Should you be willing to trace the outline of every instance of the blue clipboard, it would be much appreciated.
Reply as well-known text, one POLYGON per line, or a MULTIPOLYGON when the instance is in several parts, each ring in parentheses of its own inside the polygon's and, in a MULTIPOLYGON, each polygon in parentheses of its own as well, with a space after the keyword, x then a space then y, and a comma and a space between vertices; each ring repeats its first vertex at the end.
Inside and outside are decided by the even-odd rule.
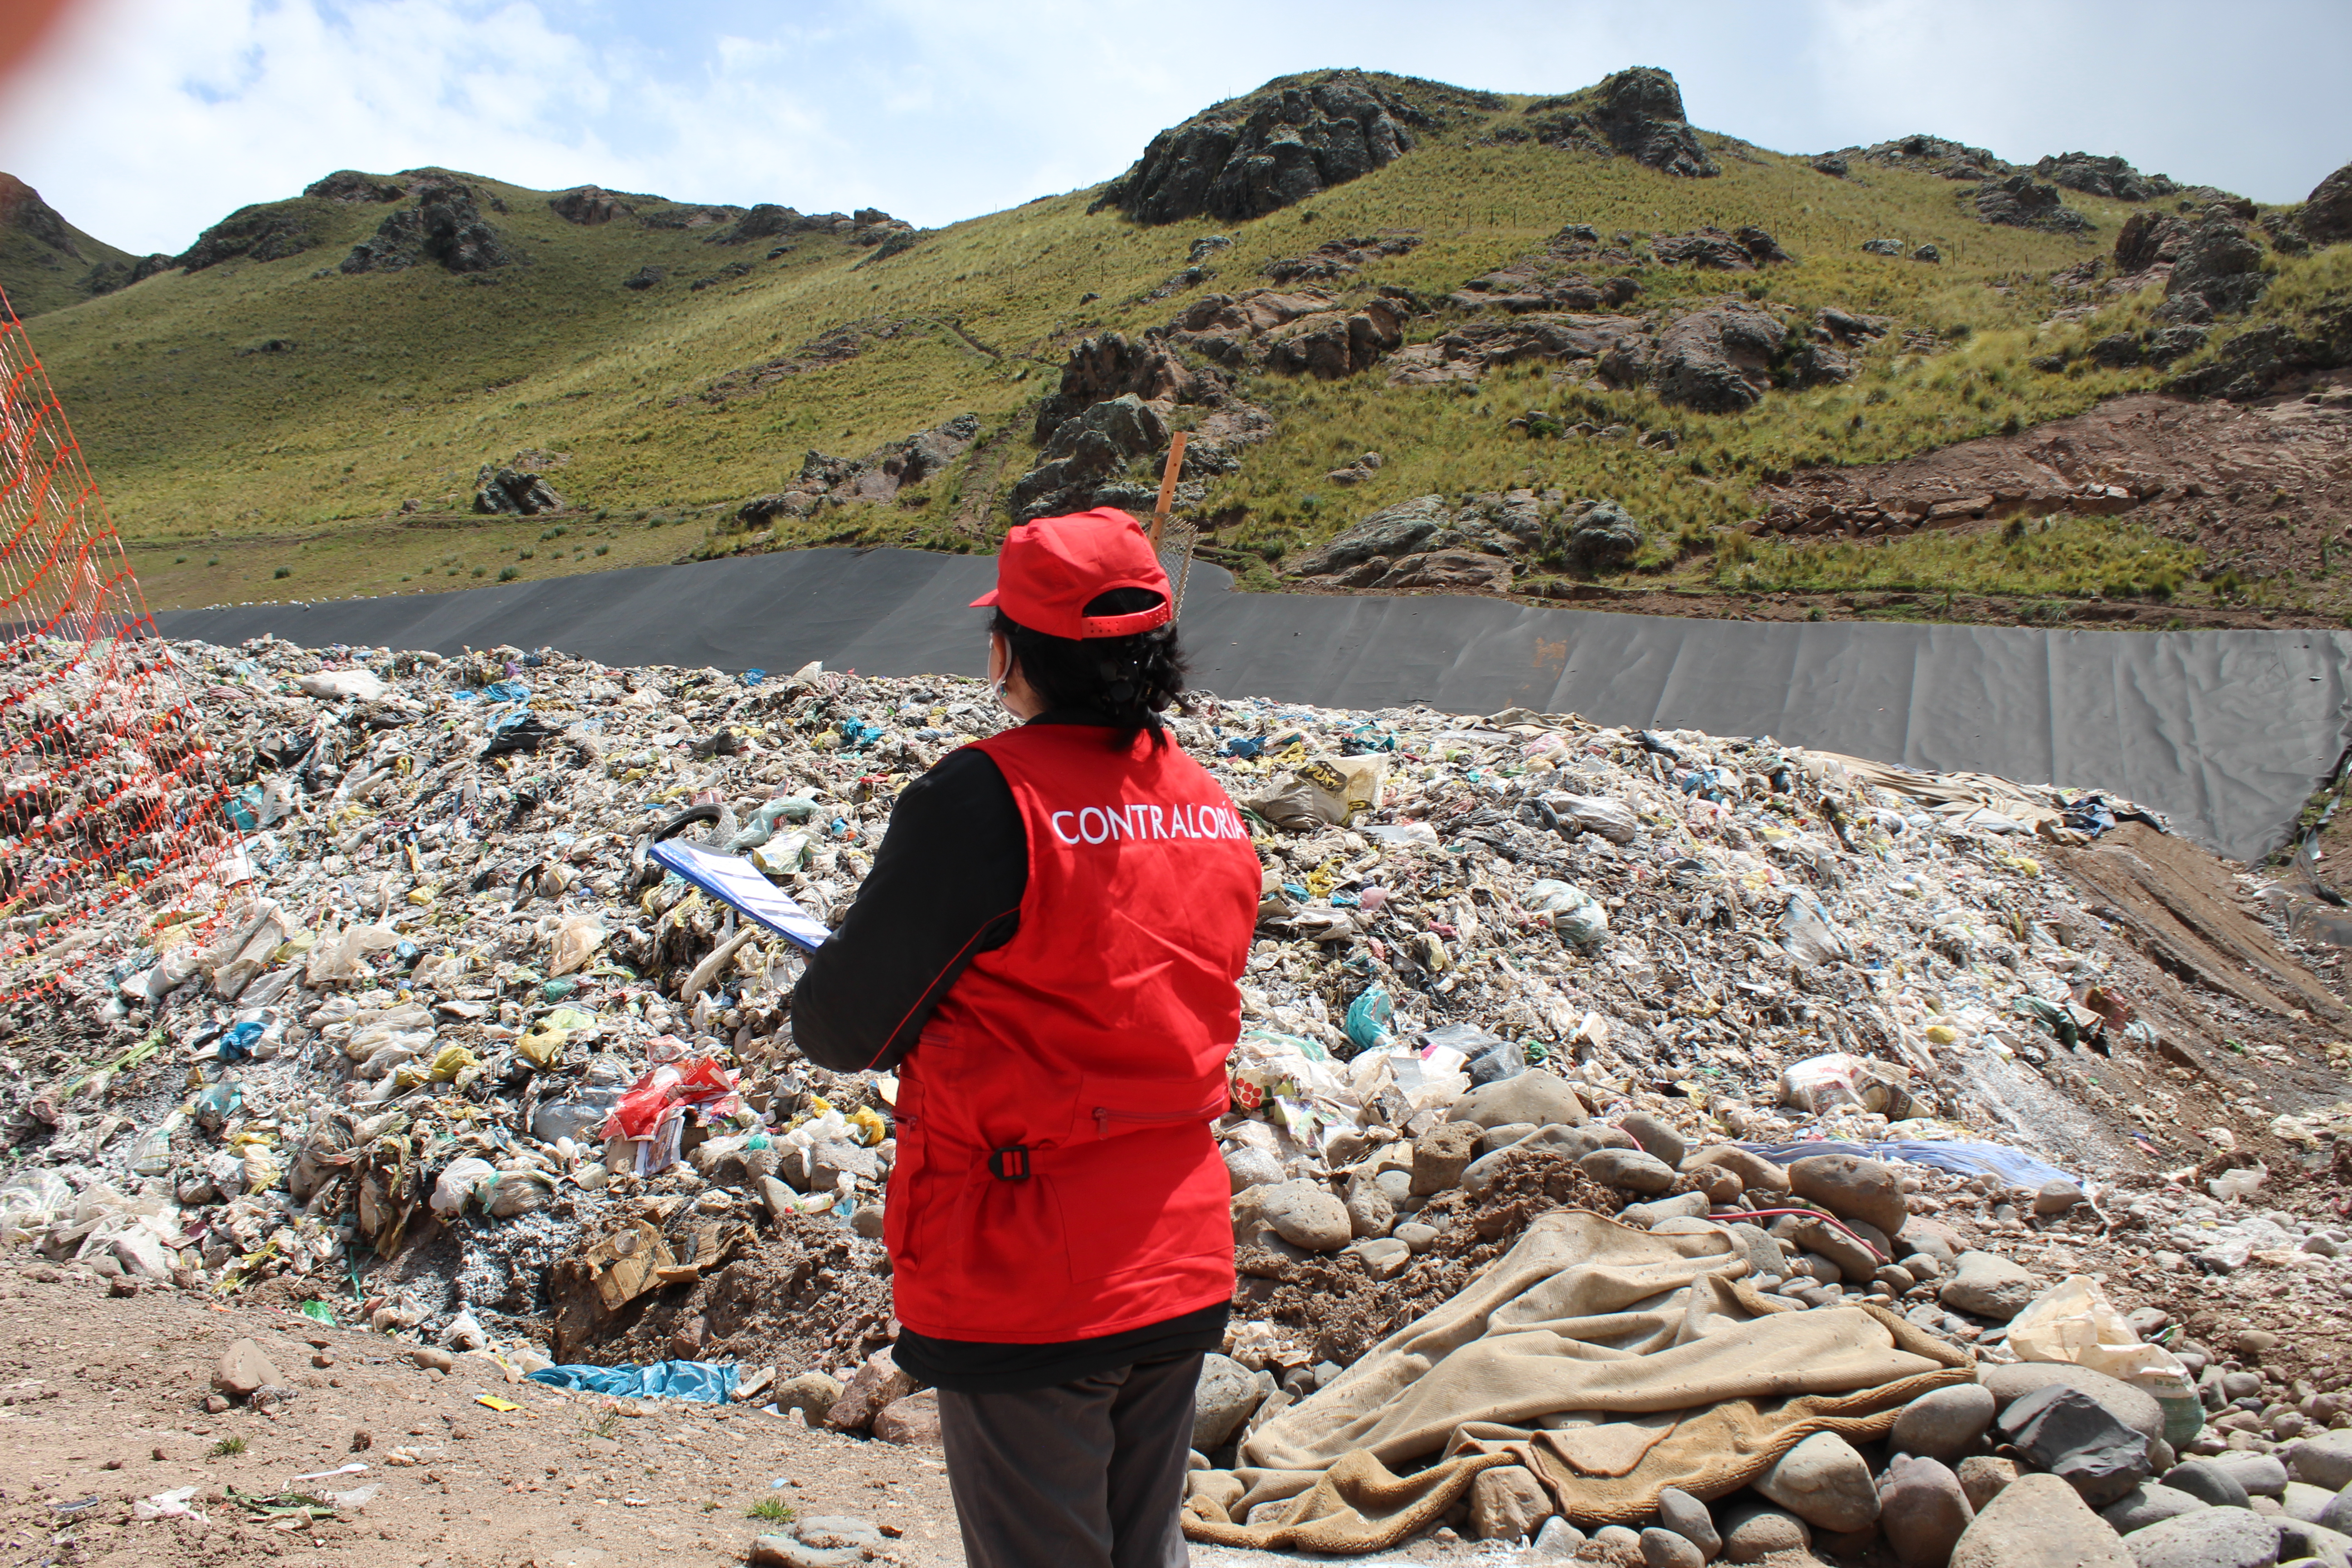
POLYGON ((805 951, 814 952, 829 938, 829 930, 770 881, 748 858, 714 853, 688 844, 664 840, 648 847, 648 857, 700 890, 733 908, 805 951))

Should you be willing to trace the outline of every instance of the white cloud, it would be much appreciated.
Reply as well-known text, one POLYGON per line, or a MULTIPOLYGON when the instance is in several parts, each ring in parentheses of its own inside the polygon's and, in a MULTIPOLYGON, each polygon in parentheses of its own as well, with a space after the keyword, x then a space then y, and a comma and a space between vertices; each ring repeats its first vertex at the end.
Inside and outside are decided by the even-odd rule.
POLYGON ((2343 159, 2339 84, 2352 61, 2352 10, 2336 0, 2254 0, 2221 20, 2180 0, 2125 6, 2021 0, 1809 0, 1772 7, 1707 0, 1640 10, 1596 0, 1497 0, 1459 16, 1401 0, 1277 16, 1243 0, 1201 0, 1180 15, 1139 0, 716 1, 689 6, 604 0, 87 0, 79 16, 0 102, 0 166, 28 179, 77 224, 127 248, 175 251, 238 205, 288 196, 329 170, 446 164, 546 189, 589 182, 702 201, 783 201, 810 211, 876 205, 931 226, 1095 182, 1122 170, 1159 128, 1279 73, 1350 64, 1510 91, 1566 91, 1630 63, 1675 70, 1697 122, 1788 151, 1811 151, 1923 130, 1988 146, 2014 160, 2079 147, 2272 200, 2295 199, 2343 159))

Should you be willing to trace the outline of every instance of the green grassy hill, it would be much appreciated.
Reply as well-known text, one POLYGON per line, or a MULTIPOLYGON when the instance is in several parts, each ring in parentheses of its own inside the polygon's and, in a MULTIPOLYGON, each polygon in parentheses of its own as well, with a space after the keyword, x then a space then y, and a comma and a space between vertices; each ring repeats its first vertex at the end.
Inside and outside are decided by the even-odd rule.
MULTIPOLYGON (((756 536, 756 549, 843 540, 987 550, 1006 523, 1003 491, 1034 461, 1034 416, 1076 340, 1109 331, 1138 337, 1204 292, 1263 286, 1262 267, 1339 238, 1407 230, 1421 243, 1328 286, 1349 300, 1393 286, 1434 301, 1578 223, 1633 242, 1638 313, 1732 296, 1810 315, 1823 306, 1894 319, 1848 384, 1772 392, 1748 413, 1702 416, 1640 393, 1560 385, 1556 366, 1535 361, 1448 387, 1392 386, 1378 369, 1336 381, 1246 371, 1237 390, 1273 414, 1278 431, 1205 490, 1217 555, 1255 574, 1394 500, 1528 487, 1619 499, 1663 540, 1634 568, 1643 584, 1717 584, 1722 530, 1754 517, 1758 480, 1808 463, 1869 463, 2081 411, 2104 396, 2159 384, 2158 371, 2096 368, 2080 347, 2147 317, 2149 299, 2087 305, 2054 274, 2105 256, 2135 205, 2065 192, 2093 227, 2074 235, 1985 225, 1953 180, 1855 160, 1843 178, 1724 136, 1698 133, 1719 175, 1675 178, 1595 145, 1523 139, 1529 100, 1448 91, 1445 115, 1389 164, 1261 217, 1141 226, 1078 191, 914 236, 877 219, 721 243, 740 216, 629 195, 609 222, 569 222, 542 193, 467 173, 480 219, 520 261, 478 271, 339 269, 406 201, 419 172, 246 210, 223 225, 214 248, 248 251, 47 310, 28 324, 155 605, 424 591, 493 577, 593 570, 746 547, 734 509, 794 477, 811 448, 852 458, 969 411, 982 435, 952 470, 881 504, 840 507, 756 536), (1732 275, 1657 264, 1648 237, 1760 224, 1795 259, 1732 275), (557 515, 486 520, 470 510, 478 471, 521 458, 565 499, 557 515), (1531 438, 1510 422, 1530 410, 1674 435, 1673 445, 1531 438), (1151 300, 1211 232, 1234 242, 1204 258, 1214 278, 1151 300), (1345 491, 1325 473, 1368 449, 1386 463, 1345 491), (1865 240, 1937 247, 1939 265, 1863 252, 1865 240)), ((2271 258, 2295 309, 2341 298, 2344 248, 2271 258)), ((2147 548, 2122 522, 2080 521, 2091 565, 2147 548)), ((1433 339, 1461 321, 1441 308, 1409 322, 1408 341, 1433 339)), ((34 314, 22 265, 0 248, 0 281, 34 314)), ((1408 97, 1414 82, 1370 78, 1408 97)))

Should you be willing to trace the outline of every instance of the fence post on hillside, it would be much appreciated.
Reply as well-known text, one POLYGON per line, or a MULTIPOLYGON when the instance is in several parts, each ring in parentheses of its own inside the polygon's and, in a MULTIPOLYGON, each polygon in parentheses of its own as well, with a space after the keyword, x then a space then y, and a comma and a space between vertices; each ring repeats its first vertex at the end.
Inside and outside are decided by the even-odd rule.
POLYGON ((1160 544, 1165 525, 1170 513, 1187 442, 1187 432, 1178 431, 1173 435, 1156 502, 1150 534, 1155 552, 1160 544))

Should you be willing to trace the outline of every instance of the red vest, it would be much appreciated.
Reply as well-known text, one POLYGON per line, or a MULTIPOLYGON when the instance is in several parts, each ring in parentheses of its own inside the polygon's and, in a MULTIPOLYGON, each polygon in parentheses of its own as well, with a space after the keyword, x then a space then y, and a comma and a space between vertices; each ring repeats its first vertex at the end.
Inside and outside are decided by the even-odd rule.
POLYGON ((1027 829, 1029 873, 1015 937, 972 961, 935 1010, 900 1070, 897 1154, 885 1219, 898 1318, 928 1337, 983 1342, 1046 1343, 1093 1338, 1150 1325, 1226 1300, 1234 1285, 1229 1179, 1208 1125, 1226 1109, 1225 1059, 1239 1033, 1238 989, 1254 933, 1262 873, 1243 821, 1220 786, 1174 743, 1115 749, 1102 727, 1030 724, 976 743, 1002 770, 1027 829))

